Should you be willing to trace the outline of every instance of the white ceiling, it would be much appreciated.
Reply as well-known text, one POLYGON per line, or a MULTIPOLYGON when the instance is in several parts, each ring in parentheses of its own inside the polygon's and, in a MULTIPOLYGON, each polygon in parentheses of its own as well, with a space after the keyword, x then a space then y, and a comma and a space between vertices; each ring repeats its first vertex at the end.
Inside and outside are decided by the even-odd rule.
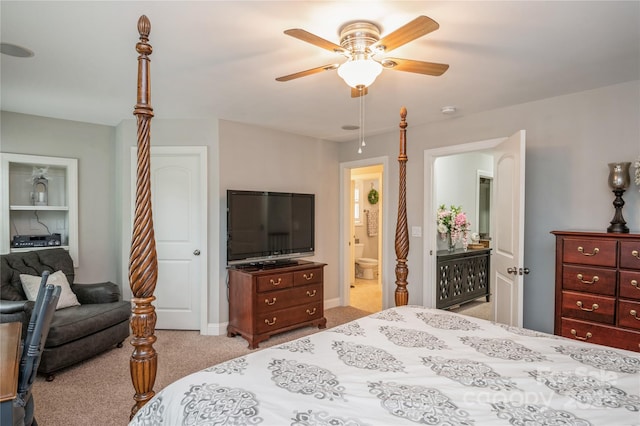
POLYGON ((502 2, 422 1, 193 1, 1 1, 1 42, 18 44, 36 52, 32 59, 1 55, 1 104, 2 110, 109 125, 131 118, 136 96, 138 17, 143 14, 150 18, 152 104, 156 118, 217 118, 248 123, 333 141, 355 140, 358 132, 341 130, 342 125, 358 124, 358 100, 350 97, 350 90, 334 70, 286 82, 275 82, 276 77, 335 62, 336 54, 283 34, 288 28, 301 28, 338 44, 338 29, 345 22, 363 18, 380 24, 383 36, 423 14, 440 23, 440 29, 393 51, 391 56, 450 64, 449 70, 440 78, 385 69, 365 98, 365 129, 369 135, 398 128, 400 106, 407 106, 409 126, 451 118, 440 113, 442 106, 456 106, 458 116, 628 81, 640 79, 640 1, 569 1, 565 2, 517 1, 502 2))

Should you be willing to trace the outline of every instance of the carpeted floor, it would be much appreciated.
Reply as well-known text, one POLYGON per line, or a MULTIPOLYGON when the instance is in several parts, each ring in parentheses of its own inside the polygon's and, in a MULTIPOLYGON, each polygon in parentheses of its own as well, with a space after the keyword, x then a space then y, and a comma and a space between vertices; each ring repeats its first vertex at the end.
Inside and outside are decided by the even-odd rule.
MULTIPOLYGON (((112 426, 126 425, 134 402, 133 397, 135 392, 130 378, 129 361, 133 348, 128 343, 121 349, 115 348, 82 363, 59 372, 53 382, 46 382, 44 376, 38 376, 33 389, 36 406, 36 416, 39 426, 112 426)), ((156 330, 157 340, 153 347, 158 354, 158 371, 154 387, 156 392, 181 377, 210 366, 252 352, 248 349, 246 340, 240 337, 229 338, 225 336, 202 336, 196 331, 156 330)), ((368 312, 351 307, 340 307, 325 310, 327 329, 367 315, 368 312)), ((317 332, 317 328, 307 327, 278 335, 260 344, 260 349, 317 332)))
POLYGON ((476 300, 469 302, 457 307, 450 309, 451 311, 491 321, 493 321, 493 302, 486 302, 485 298, 481 298, 476 300))

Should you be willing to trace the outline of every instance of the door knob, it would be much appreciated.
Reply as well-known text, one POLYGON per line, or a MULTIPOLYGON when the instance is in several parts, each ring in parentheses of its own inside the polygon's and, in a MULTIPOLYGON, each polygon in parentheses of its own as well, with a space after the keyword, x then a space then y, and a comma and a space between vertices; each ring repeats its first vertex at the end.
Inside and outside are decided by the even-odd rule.
POLYGON ((507 273, 510 274, 518 275, 517 274, 518 271, 516 267, 510 267, 507 269, 507 273))
POLYGON ((528 267, 527 269, 526 267, 524 268, 519 268, 519 275, 523 275, 523 274, 525 275, 529 274, 530 271, 528 267))
POLYGON ((201 251, 197 249, 196 250, 195 249, 193 253, 195 256, 199 256, 201 252, 199 252, 201 251))

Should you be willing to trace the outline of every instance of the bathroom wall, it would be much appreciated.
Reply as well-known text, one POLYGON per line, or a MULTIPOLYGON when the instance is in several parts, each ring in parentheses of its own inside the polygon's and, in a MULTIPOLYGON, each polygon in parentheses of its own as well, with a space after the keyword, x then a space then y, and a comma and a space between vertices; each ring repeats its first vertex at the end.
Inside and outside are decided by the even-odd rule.
MULTIPOLYGON (((436 191, 436 206, 443 204, 447 207, 451 205, 461 206, 471 225, 471 232, 478 232, 478 172, 491 176, 493 175, 493 156, 488 154, 479 152, 474 152, 436 158, 434 171, 436 191)), ((438 250, 446 249, 446 243, 438 240, 438 250)))

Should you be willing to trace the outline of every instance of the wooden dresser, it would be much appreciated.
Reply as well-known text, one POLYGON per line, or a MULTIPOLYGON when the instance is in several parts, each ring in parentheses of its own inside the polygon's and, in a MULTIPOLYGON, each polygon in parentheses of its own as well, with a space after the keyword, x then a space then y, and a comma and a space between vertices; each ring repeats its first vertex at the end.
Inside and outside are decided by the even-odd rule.
POLYGON ((490 301, 490 248, 482 249, 457 249, 451 252, 445 250, 437 252, 437 293, 436 308, 442 309, 471 301, 484 296, 487 302, 490 301))
POLYGON ((553 231, 556 238, 556 273, 555 308, 555 334, 584 341, 640 352, 640 234, 598 233, 585 232, 553 231))
POLYGON ((249 348, 255 349, 261 341, 266 340, 275 334, 306 326, 326 327, 323 306, 323 269, 326 264, 304 261, 298 261, 291 265, 265 268, 249 267, 229 269, 229 323, 226 334, 230 337, 241 334, 249 343, 249 348))

